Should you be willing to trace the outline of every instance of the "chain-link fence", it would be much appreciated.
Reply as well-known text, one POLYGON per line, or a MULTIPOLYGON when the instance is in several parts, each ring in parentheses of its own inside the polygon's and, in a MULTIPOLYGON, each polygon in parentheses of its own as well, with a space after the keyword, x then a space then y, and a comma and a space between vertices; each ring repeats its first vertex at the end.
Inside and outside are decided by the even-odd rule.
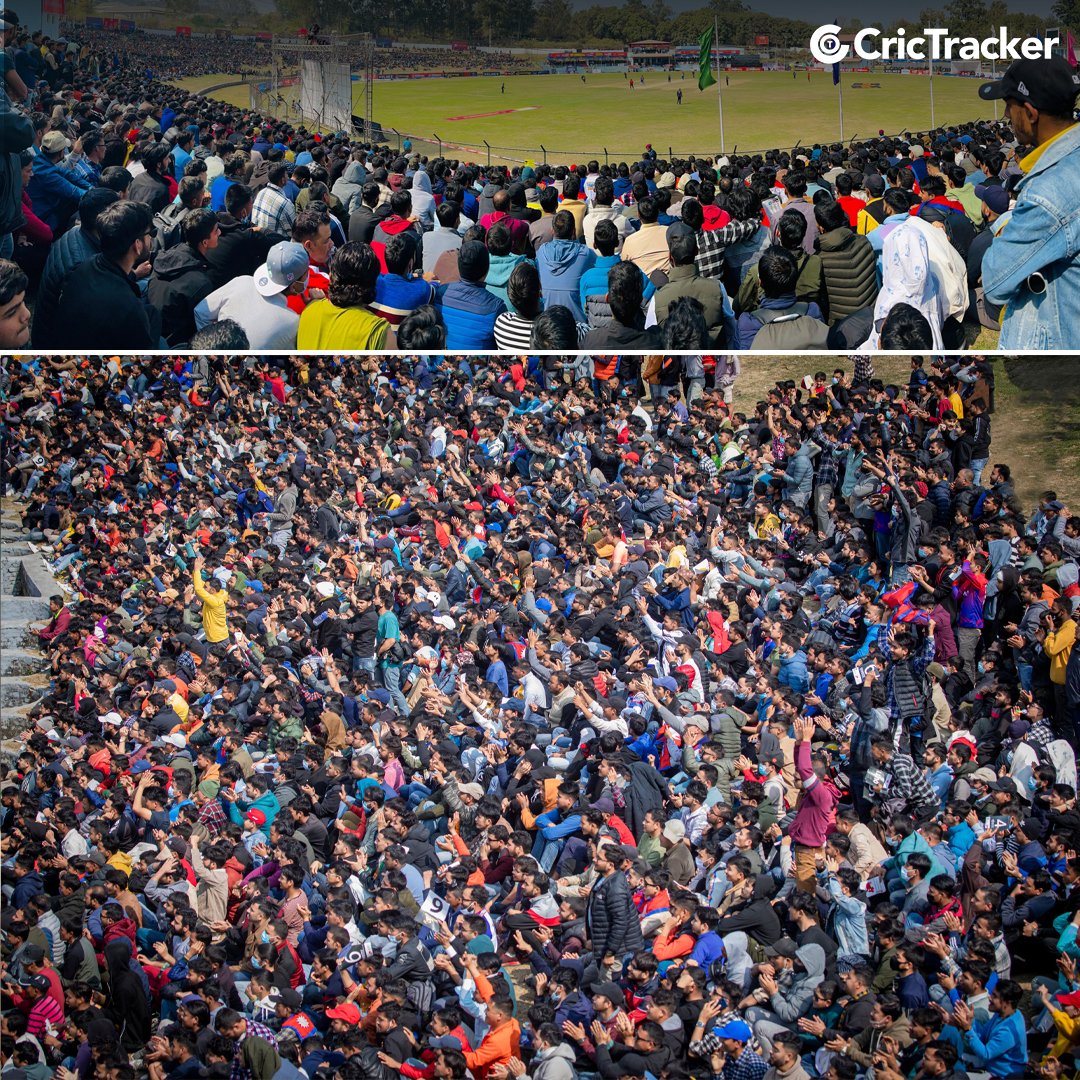
POLYGON ((300 76, 279 77, 276 82, 265 78, 251 83, 249 89, 250 107, 262 114, 285 120, 295 125, 312 126, 310 122, 306 123, 300 108, 299 99, 300 76))
MULTIPOLYGON (((606 165, 642 160, 647 134, 638 148, 595 147, 588 149, 561 149, 540 144, 533 147, 512 147, 493 145, 482 139, 479 143, 468 143, 442 138, 438 133, 422 134, 403 132, 391 127, 382 129, 382 142, 403 152, 411 151, 423 155, 456 158, 487 164, 568 164, 594 161, 606 165)), ((682 147, 674 145, 662 146, 653 142, 652 148, 661 159, 714 159, 720 154, 717 146, 682 147)), ((735 143, 728 152, 728 156, 765 154, 770 151, 796 152, 800 150, 809 151, 810 147, 798 142, 793 146, 750 147, 735 143)), ((856 133, 845 141, 846 146, 872 138, 917 139, 921 133, 905 129, 891 134, 880 135, 876 132, 856 133)))
MULTIPOLYGON (((637 161, 642 158, 649 135, 644 133, 641 145, 633 148, 598 146, 583 149, 549 146, 543 143, 528 147, 495 145, 483 140, 469 142, 443 137, 442 133, 407 131, 392 127, 380 127, 376 119, 372 129, 374 139, 403 153, 415 153, 430 157, 449 157, 488 165, 567 164, 594 161, 606 165, 637 161)), ((250 83, 250 101, 252 109, 310 128, 314 126, 311 118, 304 118, 299 109, 299 76, 280 77, 275 84, 265 77, 250 83)), ((693 158, 702 159, 716 158, 719 154, 718 145, 681 146, 652 143, 652 148, 660 158, 668 160, 693 158)), ((843 141, 847 146, 873 138, 918 140, 926 130, 906 128, 892 133, 856 132, 843 141)), ((811 148, 799 141, 794 146, 752 146, 736 143, 727 151, 728 155, 762 155, 770 151, 794 152, 811 148)), ((991 117, 971 119, 970 123, 996 123, 991 117)), ((362 125, 354 124, 354 133, 362 136, 362 125)), ((823 140, 831 146, 834 140, 823 140)))

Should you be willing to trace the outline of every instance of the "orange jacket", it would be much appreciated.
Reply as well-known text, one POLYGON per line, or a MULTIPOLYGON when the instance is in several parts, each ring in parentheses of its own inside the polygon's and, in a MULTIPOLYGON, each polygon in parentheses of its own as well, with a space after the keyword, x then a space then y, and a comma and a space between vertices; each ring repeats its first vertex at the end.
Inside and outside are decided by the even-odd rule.
MULTIPOLYGON (((541 813, 547 812, 554 808, 557 798, 559 786, 561 782, 557 776, 543 780, 544 809, 541 813)), ((534 830, 536 826, 536 818, 527 806, 522 808, 521 819, 522 827, 527 830, 534 830)))
POLYGON ((653 952, 658 961, 671 960, 690 954, 694 946, 695 938, 680 927, 674 927, 657 936, 654 941, 653 952))
POLYGON ((476 1050, 464 1052, 466 1064, 476 1080, 488 1080, 492 1066, 509 1062, 510 1057, 520 1057, 520 1027, 516 1019, 511 1018, 489 1030, 476 1050))

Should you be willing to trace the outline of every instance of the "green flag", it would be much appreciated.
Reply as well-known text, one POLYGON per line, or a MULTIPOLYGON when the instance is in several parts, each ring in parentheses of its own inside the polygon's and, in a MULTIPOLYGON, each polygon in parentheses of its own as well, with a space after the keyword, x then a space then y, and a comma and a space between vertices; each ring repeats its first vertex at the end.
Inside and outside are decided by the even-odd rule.
POLYGON ((704 90, 717 82, 712 70, 712 50, 714 42, 714 27, 709 27, 701 37, 700 42, 699 77, 698 82, 699 90, 704 90))

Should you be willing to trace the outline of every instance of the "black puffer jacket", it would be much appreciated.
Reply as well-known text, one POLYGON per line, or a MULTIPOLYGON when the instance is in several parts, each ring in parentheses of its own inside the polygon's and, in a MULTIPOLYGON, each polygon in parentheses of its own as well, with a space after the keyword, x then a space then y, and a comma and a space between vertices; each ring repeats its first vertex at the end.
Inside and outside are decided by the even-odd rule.
POLYGON ((875 250, 865 236, 860 236, 846 226, 819 235, 815 245, 822 262, 822 306, 830 325, 873 304, 878 291, 875 250))
POLYGON ((42 276, 35 305, 32 328, 32 340, 36 348, 50 349, 58 346, 58 326, 57 315, 62 289, 67 278, 77 266, 98 254, 99 248, 95 240, 78 225, 61 235, 51 246, 42 276))
POLYGON ((633 902, 628 883, 622 872, 616 871, 595 884, 590 894, 586 915, 586 925, 591 941, 592 953, 599 964, 607 954, 618 958, 642 948, 643 940, 638 914, 633 902))
POLYGON ((34 130, 30 120, 12 108, 5 92, 0 89, 0 145, 4 151, 0 156, 0 238, 14 231, 24 223, 22 208, 22 190, 20 154, 33 143, 34 130))
POLYGON ((209 264, 191 245, 186 243, 163 253, 156 259, 148 290, 148 297, 151 304, 162 313, 162 334, 171 346, 188 342, 195 331, 194 307, 214 289, 209 264))
POLYGON ((160 313, 142 298, 134 281, 100 252, 76 267, 65 279, 55 321, 56 347, 63 349, 142 351, 160 347, 160 313))

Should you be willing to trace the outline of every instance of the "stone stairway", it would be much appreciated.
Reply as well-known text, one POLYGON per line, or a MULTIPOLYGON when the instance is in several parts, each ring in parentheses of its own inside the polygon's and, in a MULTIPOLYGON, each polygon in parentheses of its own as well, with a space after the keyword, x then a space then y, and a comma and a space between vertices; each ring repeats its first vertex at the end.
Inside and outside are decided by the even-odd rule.
POLYGON ((0 751, 19 752, 18 735, 28 727, 27 713, 32 705, 40 698, 48 684, 48 660, 37 648, 32 626, 49 618, 48 597, 60 589, 43 558, 30 545, 22 529, 17 505, 6 499, 0 502, 0 751))

